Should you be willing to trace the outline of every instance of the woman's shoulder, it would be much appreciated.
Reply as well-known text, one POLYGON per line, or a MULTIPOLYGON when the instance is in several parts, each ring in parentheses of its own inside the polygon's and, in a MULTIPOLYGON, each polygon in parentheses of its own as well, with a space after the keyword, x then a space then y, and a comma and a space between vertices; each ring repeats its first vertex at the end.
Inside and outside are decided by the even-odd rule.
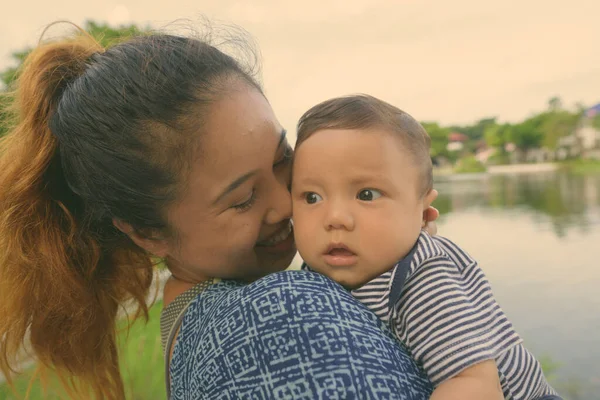
POLYGON ((254 307, 251 311, 255 311, 257 307, 269 304, 273 307, 288 311, 306 312, 309 303, 314 306, 327 303, 327 307, 336 307, 343 303, 356 302, 349 291, 336 282, 327 277, 315 272, 299 270, 287 270, 268 275, 248 284, 241 284, 237 282, 225 281, 213 286, 205 295, 208 300, 211 296, 223 298, 227 297, 230 301, 239 301, 238 308, 254 307), (305 307, 298 310, 301 306, 305 307))
MULTIPOLYGON (((352 297, 350 293, 338 284, 319 274, 307 271, 284 271, 270 275, 248 284, 230 281, 223 281, 212 285, 196 297, 186 314, 171 361, 172 386, 175 398, 194 387, 200 388, 196 398, 211 398, 228 390, 233 390, 228 398, 281 398, 302 388, 308 391, 305 398, 318 398, 317 393, 326 393, 327 382, 343 379, 335 391, 349 385, 355 393, 344 398, 368 398, 374 389, 369 382, 372 376, 389 375, 391 393, 403 392, 407 386, 415 387, 415 393, 428 393, 428 383, 422 378, 413 362, 393 339, 380 320, 352 297)), ((406 397, 399 395, 402 399, 427 397, 406 397)))
POLYGON ((301 270, 287 270, 268 275, 250 283, 234 280, 214 280, 212 284, 198 296, 204 297, 241 296, 248 297, 259 293, 276 291, 282 293, 287 293, 312 292, 316 291, 323 292, 330 294, 341 292, 349 296, 350 294, 337 283, 322 275, 311 271, 301 270))
POLYGON ((275 288, 279 290, 294 292, 315 291, 323 291, 324 289, 329 293, 341 291, 349 294, 343 287, 329 278, 321 274, 307 270, 287 270, 268 275, 248 285, 247 290, 254 291, 260 291, 269 288, 275 288))
POLYGON ((224 341, 236 336, 234 331, 272 332, 279 329, 290 330, 292 325, 298 323, 297 329, 303 330, 303 326, 320 325, 337 326, 349 318, 368 335, 383 328, 383 323, 354 298, 351 294, 339 284, 320 274, 308 271, 282 271, 264 277, 251 283, 244 283, 223 280, 212 285, 202 292, 191 302, 183 321, 180 337, 188 339, 190 344, 204 335, 212 335, 217 331, 224 341))
POLYGON ((258 304, 274 302, 283 304, 296 301, 300 298, 325 298, 351 301, 351 294, 337 283, 322 275, 311 271, 287 270, 268 275, 250 283, 231 280, 221 280, 217 281, 198 294, 190 306, 194 306, 202 308, 211 307, 229 307, 235 305, 242 308, 258 304))

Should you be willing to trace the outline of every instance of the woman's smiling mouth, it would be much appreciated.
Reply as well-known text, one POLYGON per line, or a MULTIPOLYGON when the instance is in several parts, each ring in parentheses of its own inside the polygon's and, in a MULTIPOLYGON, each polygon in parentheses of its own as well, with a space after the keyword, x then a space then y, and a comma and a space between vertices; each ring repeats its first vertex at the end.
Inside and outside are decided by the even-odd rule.
POLYGON ((294 245, 293 230, 292 222, 288 220, 288 222, 282 229, 263 240, 256 243, 256 247, 263 248, 267 250, 272 251, 278 252, 287 251, 292 249, 294 245))

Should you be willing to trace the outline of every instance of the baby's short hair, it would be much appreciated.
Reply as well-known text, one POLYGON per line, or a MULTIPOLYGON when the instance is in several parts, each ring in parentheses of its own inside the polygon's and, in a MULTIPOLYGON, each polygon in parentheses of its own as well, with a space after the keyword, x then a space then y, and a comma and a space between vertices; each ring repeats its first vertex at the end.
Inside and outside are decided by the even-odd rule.
POLYGON ((303 114, 298 123, 296 149, 315 132, 327 129, 355 130, 372 128, 385 130, 397 136, 408 153, 412 156, 415 163, 421 167, 423 184, 421 194, 425 196, 432 188, 433 183, 432 172, 432 164, 430 154, 430 137, 420 123, 407 113, 386 102, 366 94, 357 94, 329 99, 313 107, 303 114))

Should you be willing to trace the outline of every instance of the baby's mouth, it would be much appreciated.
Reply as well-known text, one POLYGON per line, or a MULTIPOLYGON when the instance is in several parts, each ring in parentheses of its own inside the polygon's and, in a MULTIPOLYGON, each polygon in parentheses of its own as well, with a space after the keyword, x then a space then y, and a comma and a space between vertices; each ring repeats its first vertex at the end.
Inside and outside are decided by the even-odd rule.
POLYGON ((345 248, 333 248, 326 254, 333 256, 351 256, 355 255, 353 252, 345 248))
POLYGON ((358 258, 356 254, 349 247, 342 243, 332 243, 327 248, 323 255, 325 262, 331 266, 350 266, 356 263, 358 258))

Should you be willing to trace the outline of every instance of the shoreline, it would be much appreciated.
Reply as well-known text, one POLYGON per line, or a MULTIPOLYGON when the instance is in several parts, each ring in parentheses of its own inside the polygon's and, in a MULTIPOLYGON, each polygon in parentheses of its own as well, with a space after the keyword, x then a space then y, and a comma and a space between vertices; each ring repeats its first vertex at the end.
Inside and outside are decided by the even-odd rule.
POLYGON ((562 165, 559 163, 536 163, 534 164, 519 164, 497 165, 487 167, 487 170, 483 172, 465 173, 458 173, 454 172, 453 168, 434 168, 433 173, 434 179, 448 179, 455 180, 470 179, 476 177, 484 177, 492 175, 508 175, 527 174, 552 173, 561 169, 562 165))
POLYGON ((486 166, 484 171, 479 171, 476 169, 472 172, 467 171, 457 172, 454 166, 449 166, 433 169, 433 175, 434 179, 439 178, 443 179, 446 178, 453 180, 470 179, 478 177, 484 177, 492 175, 509 175, 528 174, 551 173, 559 171, 564 171, 577 174, 587 174, 589 173, 596 174, 600 173, 600 160, 592 159, 574 159, 576 160, 559 161, 540 163, 526 163, 512 164, 494 165, 486 166))

